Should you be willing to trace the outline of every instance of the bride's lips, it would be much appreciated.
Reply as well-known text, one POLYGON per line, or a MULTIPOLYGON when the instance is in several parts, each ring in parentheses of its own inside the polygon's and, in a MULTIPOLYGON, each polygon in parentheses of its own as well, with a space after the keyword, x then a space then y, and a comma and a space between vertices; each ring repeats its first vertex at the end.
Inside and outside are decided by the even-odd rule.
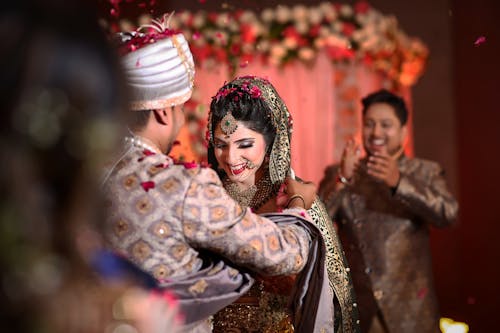
POLYGON ((232 174, 234 175, 238 175, 242 173, 245 169, 246 168, 246 164, 239 164, 241 165, 233 166, 229 166, 229 168, 232 174))

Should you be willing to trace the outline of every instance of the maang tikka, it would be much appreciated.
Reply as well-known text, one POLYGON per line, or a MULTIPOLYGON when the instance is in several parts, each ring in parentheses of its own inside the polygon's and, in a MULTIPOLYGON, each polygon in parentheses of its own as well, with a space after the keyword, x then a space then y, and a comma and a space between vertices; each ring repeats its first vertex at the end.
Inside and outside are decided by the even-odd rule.
POLYGON ((231 112, 228 112, 221 120, 221 124, 220 124, 222 132, 226 135, 228 136, 235 132, 238 127, 237 121, 234 117, 231 112))

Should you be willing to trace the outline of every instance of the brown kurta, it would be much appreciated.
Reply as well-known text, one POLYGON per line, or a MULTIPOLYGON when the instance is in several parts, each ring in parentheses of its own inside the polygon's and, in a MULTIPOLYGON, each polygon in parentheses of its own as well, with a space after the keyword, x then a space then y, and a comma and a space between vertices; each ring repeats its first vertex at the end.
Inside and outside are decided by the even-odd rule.
POLYGON ((394 191, 370 177, 362 169, 354 176, 354 183, 337 192, 334 189, 338 166, 330 166, 325 171, 325 175, 320 184, 320 193, 333 219, 338 223, 340 235, 351 271, 358 302, 362 328, 363 332, 368 332, 377 313, 386 332, 422 333, 439 331, 438 325, 439 315, 433 282, 429 241, 429 226, 443 227, 452 224, 456 219, 458 208, 457 202, 447 189, 442 169, 437 163, 419 159, 409 159, 403 156, 398 162, 401 176, 398 186, 394 191))

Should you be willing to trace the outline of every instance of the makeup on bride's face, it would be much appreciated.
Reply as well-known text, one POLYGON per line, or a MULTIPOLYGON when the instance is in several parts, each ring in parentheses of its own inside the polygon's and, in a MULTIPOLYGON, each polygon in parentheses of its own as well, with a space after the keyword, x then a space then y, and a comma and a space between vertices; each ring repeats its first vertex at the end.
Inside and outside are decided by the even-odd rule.
POLYGON ((229 135, 224 134, 219 126, 216 126, 214 133, 214 153, 220 168, 224 170, 230 180, 241 185, 242 189, 253 185, 259 176, 260 168, 265 158, 266 148, 265 140, 263 135, 246 127, 242 122, 238 121, 238 126, 235 132, 229 135))

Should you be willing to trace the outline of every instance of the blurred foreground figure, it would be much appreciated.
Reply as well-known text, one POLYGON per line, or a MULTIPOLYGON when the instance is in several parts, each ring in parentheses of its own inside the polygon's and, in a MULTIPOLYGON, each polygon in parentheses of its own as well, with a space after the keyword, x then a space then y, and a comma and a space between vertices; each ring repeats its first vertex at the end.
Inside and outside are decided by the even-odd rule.
POLYGON ((0 156, 0 296, 0 332, 122 332, 126 331, 155 332, 176 332, 177 308, 170 305, 163 297, 152 295, 141 287, 147 283, 147 276, 126 262, 98 251, 100 245, 95 226, 103 221, 97 187, 99 167, 104 157, 114 150, 118 134, 115 128, 117 111, 124 106, 119 67, 98 26, 93 10, 83 1, 35 1, 11 2, 0 11, 0 38, 2 45, 0 52, 1 89, 0 96, 1 121, 0 156), (91 264, 103 274, 95 274, 91 264))
POLYGON ((409 159, 403 153, 403 144, 407 134, 407 110, 403 99, 385 90, 381 90, 363 98, 363 125, 362 132, 364 148, 367 154, 366 158, 360 159, 360 150, 352 140, 346 144, 340 165, 329 166, 320 185, 320 193, 332 217, 338 224, 338 229, 351 270, 355 290, 358 300, 362 331, 367 332, 406 333, 439 332, 439 311, 433 283, 429 237, 429 227, 448 227, 457 218, 458 204, 447 188, 442 168, 435 162, 419 159, 409 159))

